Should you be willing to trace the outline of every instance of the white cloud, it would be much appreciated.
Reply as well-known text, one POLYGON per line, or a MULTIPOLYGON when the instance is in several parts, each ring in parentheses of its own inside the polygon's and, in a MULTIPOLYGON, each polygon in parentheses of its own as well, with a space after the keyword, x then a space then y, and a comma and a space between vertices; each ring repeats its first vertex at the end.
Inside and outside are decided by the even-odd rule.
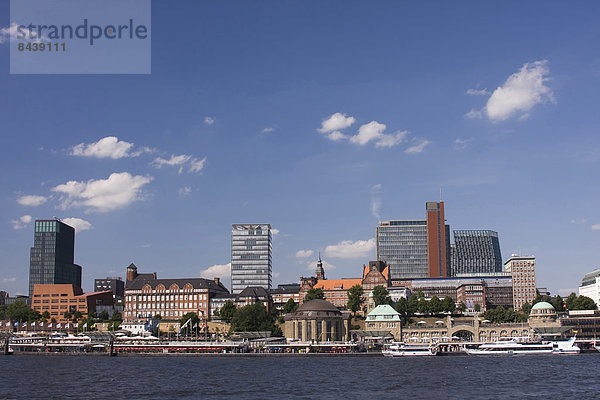
POLYGON ((150 244, 144 244, 140 246, 143 248, 150 248, 153 246, 150 244))
POLYGON ((594 230, 600 230, 600 224, 595 224, 591 226, 591 229, 594 230))
POLYGON ((178 172, 179 174, 183 173, 184 166, 188 166, 188 172, 193 173, 197 173, 202 171, 206 162, 207 158, 205 157, 199 160, 195 158, 190 155, 183 154, 181 155, 173 155, 168 159, 157 157, 152 163, 155 167, 160 168, 163 166, 178 166, 179 168, 178 172))
POLYGON ((334 131, 330 133, 327 136, 328 139, 334 141, 338 141, 343 140, 349 138, 341 132, 339 131, 334 131))
POLYGON ((297 251, 295 256, 298 258, 304 258, 312 256, 313 253, 314 255, 314 251, 312 250, 301 250, 297 251))
MULTIPOLYGON (((326 270, 330 271, 336 269, 336 266, 331 264, 328 262, 324 260, 322 260, 324 270, 326 270)), ((306 264, 307 268, 307 270, 315 271, 318 260, 313 260, 315 261, 311 261, 306 264)))
POLYGON ((0 279, 0 282, 3 283, 13 283, 17 281, 16 277, 13 277, 9 278, 4 278, 0 279))
POLYGON ((359 129, 358 134, 350 137, 350 142, 358 145, 363 146, 372 141, 374 141, 376 147, 392 147, 403 142, 408 133, 407 131, 400 131, 393 134, 383 134, 387 126, 376 121, 370 121, 372 122, 362 125, 359 129))
POLYGON ((192 157, 191 155, 187 155, 183 154, 184 155, 171 155, 171 159, 165 159, 161 157, 157 157, 153 162, 153 163, 158 169, 165 165, 170 166, 179 166, 184 164, 188 162, 192 157))
POLYGON ((218 277, 222 279, 230 277, 231 273, 231 263, 227 263, 229 264, 214 265, 208 268, 201 271, 200 276, 207 279, 211 279, 215 277, 218 277))
POLYGON ((260 133, 263 135, 274 132, 275 130, 275 128, 273 127, 267 127, 263 129, 262 129, 260 133))
POLYGON ((382 204, 382 199, 380 198, 372 198, 370 207, 371 213, 376 219, 381 220, 380 212, 382 204))
POLYGON ((380 192, 382 188, 382 184, 375 184, 371 186, 370 189, 372 193, 378 193, 380 192))
POLYGON ((322 121, 321 127, 317 130, 322 133, 326 133, 340 130, 346 128, 350 126, 355 122, 355 118, 351 116, 349 118, 344 114, 338 112, 333 114, 328 118, 322 121))
POLYGON ((335 258, 363 258, 372 257, 376 246, 374 238, 366 240, 359 240, 355 241, 347 240, 341 242, 335 245, 329 245, 326 247, 324 252, 325 256, 335 258))
POLYGON ((113 173, 106 179, 82 181, 68 181, 67 183, 59 185, 50 190, 62 194, 61 203, 59 208, 64 209, 72 207, 87 207, 86 212, 94 211, 105 212, 125 207, 135 201, 142 199, 142 187, 150 182, 154 179, 150 176, 133 176, 127 172, 113 173))
MULTIPOLYGON (((112 136, 108 136, 101 139, 96 142, 87 144, 81 143, 72 148, 70 154, 76 156, 102 158, 107 158, 118 159, 133 156, 129 152, 133 145, 132 143, 121 141, 116 137, 112 136)), ((140 153, 135 153, 139 155, 140 153)))
POLYGON ((424 151, 426 146, 430 144, 431 142, 427 140, 420 140, 418 143, 406 149, 404 152, 408 154, 414 154, 421 153, 424 151))
POLYGON ((189 168, 189 172, 193 173, 197 173, 201 172, 205 165, 207 159, 205 156, 204 158, 200 160, 196 159, 195 158, 190 161, 189 168))
POLYGON ((543 60, 530 63, 525 63, 519 71, 511 75, 506 81, 503 86, 498 87, 492 94, 487 102, 486 109, 487 116, 494 122, 506 120, 516 113, 521 112, 525 113, 533 108, 535 105, 549 101, 554 102, 553 93, 551 89, 544 84, 548 81, 549 68, 547 60, 543 60))
POLYGON ((587 219, 581 218, 583 219, 571 219, 571 224, 575 224, 578 225, 587 223, 587 219))
POLYGON ((61 220, 64 223, 74 228, 75 228, 76 233, 81 232, 92 229, 92 224, 88 221, 78 218, 71 217, 69 218, 65 218, 61 220))
POLYGON ((29 206, 36 207, 40 205, 45 203, 47 200, 47 198, 43 196, 33 195, 24 195, 26 196, 22 196, 17 199, 18 204, 25 206, 29 206))
POLYGON ((208 116, 204 118, 204 122, 205 124, 210 126, 210 125, 214 124, 215 120, 215 118, 208 116))
POLYGON ((272 235, 274 236, 279 234, 280 232, 281 231, 275 228, 272 228, 271 231, 272 235))
POLYGON ((481 118, 482 114, 482 112, 483 111, 479 110, 472 109, 464 115, 466 118, 471 119, 476 119, 481 118))
POLYGON ((10 221, 13 225, 13 229, 17 230, 22 229, 28 226, 28 224, 32 221, 32 217, 29 215, 24 215, 15 220, 10 221))
POLYGON ((191 187, 183 187, 178 190, 178 193, 180 197, 184 197, 191 193, 192 189, 191 187))
POLYGON ((485 89, 486 88, 478 90, 476 89, 468 89, 466 93, 470 95, 479 96, 486 96, 490 94, 490 92, 485 89))
POLYGON ((471 138, 467 139, 456 138, 454 142, 454 148, 460 150, 465 149, 472 140, 471 138))

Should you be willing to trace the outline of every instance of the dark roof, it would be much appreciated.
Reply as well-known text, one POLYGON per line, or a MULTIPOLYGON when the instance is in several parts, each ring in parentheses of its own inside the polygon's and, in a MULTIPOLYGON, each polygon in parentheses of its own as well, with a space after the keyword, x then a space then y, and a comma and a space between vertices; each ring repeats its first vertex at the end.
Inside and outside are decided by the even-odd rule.
POLYGON ((297 312, 310 311, 329 311, 340 312, 334 305, 329 302, 325 300, 319 299, 315 299, 303 303, 303 304, 298 307, 297 312))
POLYGON ((167 289, 173 284, 177 284, 181 289, 188 283, 192 285, 194 289, 209 289, 210 291, 223 292, 229 292, 221 283, 218 284, 213 280, 201 278, 156 279, 154 274, 139 274, 133 281, 129 281, 125 290, 140 290, 147 284, 151 286, 153 290, 160 284, 164 285, 167 289))
POLYGON ((287 320, 303 319, 326 318, 334 318, 336 319, 345 317, 343 313, 338 310, 333 304, 321 299, 314 299, 316 300, 311 300, 300 305, 295 313, 290 314, 286 314, 284 318, 287 320))
POLYGON ((244 290, 237 295, 238 298, 247 297, 251 297, 256 299, 261 298, 268 298, 269 294, 265 288, 261 287, 246 287, 244 290))
POLYGON ((281 284, 278 288, 272 289, 269 290, 269 293, 274 294, 290 294, 299 293, 300 289, 300 285, 295 285, 292 287, 282 287, 281 284))

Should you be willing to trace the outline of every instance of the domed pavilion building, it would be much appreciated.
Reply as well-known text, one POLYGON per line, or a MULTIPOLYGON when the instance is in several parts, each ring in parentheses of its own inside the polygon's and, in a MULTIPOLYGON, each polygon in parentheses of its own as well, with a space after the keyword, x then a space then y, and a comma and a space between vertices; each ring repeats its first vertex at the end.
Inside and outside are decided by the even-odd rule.
POLYGON ((284 315, 285 320, 284 333, 286 338, 306 342, 313 341, 317 342, 332 341, 345 341, 349 340, 349 332, 351 313, 338 310, 335 306, 327 301, 320 299, 315 299, 304 303, 298 307, 296 312, 284 315))

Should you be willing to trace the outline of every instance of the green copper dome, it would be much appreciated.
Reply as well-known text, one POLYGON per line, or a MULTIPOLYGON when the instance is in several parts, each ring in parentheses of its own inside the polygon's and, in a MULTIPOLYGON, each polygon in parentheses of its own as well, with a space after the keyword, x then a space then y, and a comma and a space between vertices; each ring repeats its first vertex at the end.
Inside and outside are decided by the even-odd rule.
POLYGON ((550 303, 541 301, 535 304, 532 308, 532 310, 552 310, 554 311, 555 309, 550 303))

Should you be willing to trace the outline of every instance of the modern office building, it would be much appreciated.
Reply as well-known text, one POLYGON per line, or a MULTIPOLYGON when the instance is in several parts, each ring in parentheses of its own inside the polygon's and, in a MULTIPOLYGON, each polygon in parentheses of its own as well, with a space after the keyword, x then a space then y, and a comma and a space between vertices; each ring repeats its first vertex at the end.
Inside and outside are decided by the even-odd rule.
POLYGON ((95 290, 96 292, 109 290, 113 293, 113 297, 115 301, 115 304, 122 304, 124 297, 124 292, 125 284, 121 277, 108 277, 104 279, 95 279, 94 284, 95 290))
POLYGON ((39 284, 71 284, 81 288, 81 278, 82 270, 79 265, 74 264, 74 252, 75 232, 74 228, 58 220, 35 220, 34 245, 30 251, 29 295, 30 299, 33 293, 34 285, 39 284))
POLYGON ((409 279, 447 277, 449 273, 450 261, 450 228, 445 223, 443 202, 426 202, 426 220, 397 220, 381 221, 376 230, 376 242, 377 260, 383 261, 390 266, 390 279, 409 279))
POLYGON ((497 232, 489 230, 454 230, 454 244, 451 251, 452 257, 450 276, 455 276, 458 274, 472 274, 502 272, 503 266, 498 236, 497 232))
POLYGON ((513 286, 513 306, 516 311, 521 311, 524 303, 532 304, 532 303, 536 296, 536 284, 535 261, 535 256, 520 256, 513 254, 504 264, 505 272, 511 273, 513 286))
POLYGON ((595 304, 600 306, 600 268, 590 272, 585 275, 582 280, 581 286, 579 286, 579 295, 588 297, 594 300, 595 304))
POLYGON ((262 287, 268 290, 271 289, 272 281, 272 247, 271 224, 232 224, 231 251, 231 277, 232 293, 237 294, 241 292, 247 287, 251 286, 256 287, 262 287))

